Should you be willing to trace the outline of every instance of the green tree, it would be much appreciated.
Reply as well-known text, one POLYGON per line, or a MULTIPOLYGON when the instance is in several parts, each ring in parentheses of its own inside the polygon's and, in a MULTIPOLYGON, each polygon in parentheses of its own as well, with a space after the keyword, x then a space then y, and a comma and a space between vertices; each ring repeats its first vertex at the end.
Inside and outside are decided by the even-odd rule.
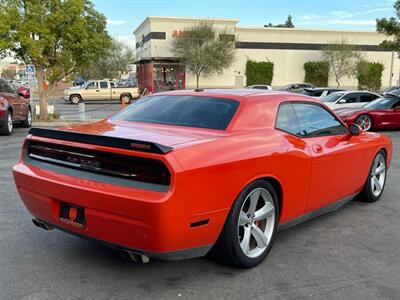
POLYGON ((328 86, 329 72, 329 64, 325 61, 309 61, 304 64, 305 76, 304 82, 308 82, 314 84, 315 86, 324 87, 328 86))
POLYGON ((249 86, 249 85, 264 84, 271 85, 271 84, 273 77, 273 71, 274 65, 273 63, 268 61, 260 62, 248 60, 246 63, 246 68, 245 72, 246 78, 246 85, 249 86))
POLYGON ((112 45, 103 56, 99 57, 90 67, 81 68, 78 73, 86 78, 95 78, 99 79, 106 78, 112 79, 116 78, 120 80, 123 73, 129 72, 129 66, 133 63, 135 58, 135 54, 134 49, 125 43, 114 39, 113 38, 112 45))
POLYGON ((348 44, 343 40, 339 42, 330 43, 322 48, 322 52, 323 60, 329 64, 331 71, 335 78, 338 88, 340 85, 340 79, 345 76, 349 76, 356 75, 357 66, 358 62, 362 59, 362 55, 356 46, 348 44))
POLYGON ((226 31, 217 30, 212 23, 199 23, 184 29, 184 34, 174 39, 172 43, 171 49, 173 53, 190 71, 196 78, 196 87, 199 88, 199 79, 201 75, 206 76, 214 74, 221 74, 225 68, 229 67, 232 63, 234 58, 234 35, 230 34, 226 31))
POLYGON ((27 64, 34 64, 36 68, 36 74, 38 82, 38 90, 40 102, 40 120, 47 120, 47 96, 44 85, 46 79, 49 83, 48 93, 62 79, 82 67, 89 66, 103 54, 111 44, 111 40, 106 30, 106 17, 95 10, 90 0, 1 0, 0 5, 0 49, 3 55, 11 55, 27 64))
POLYGON ((269 24, 264 25, 264 27, 268 27, 285 28, 295 28, 293 21, 293 19, 291 15, 289 15, 287 19, 283 24, 274 25, 271 23, 267 23, 269 24))
POLYGON ((381 89, 382 81, 382 74, 384 69, 384 65, 380 63, 376 62, 369 62, 361 59, 357 66, 357 73, 358 85, 360 90, 367 90, 378 91, 381 89))
POLYGON ((400 58, 400 0, 397 0, 394 4, 395 14, 396 12, 396 17, 376 19, 376 28, 379 33, 385 34, 389 38, 381 43, 382 47, 389 49, 398 53, 400 58))

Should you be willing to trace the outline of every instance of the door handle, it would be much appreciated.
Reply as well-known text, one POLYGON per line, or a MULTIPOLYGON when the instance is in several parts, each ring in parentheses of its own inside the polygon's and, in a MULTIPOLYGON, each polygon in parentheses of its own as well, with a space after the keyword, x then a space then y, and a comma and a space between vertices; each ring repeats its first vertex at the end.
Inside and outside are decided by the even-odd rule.
POLYGON ((99 90, 96 90, 96 92, 99 92, 99 90))
POLYGON ((323 149, 321 145, 315 144, 312 146, 313 151, 316 153, 321 153, 323 149))

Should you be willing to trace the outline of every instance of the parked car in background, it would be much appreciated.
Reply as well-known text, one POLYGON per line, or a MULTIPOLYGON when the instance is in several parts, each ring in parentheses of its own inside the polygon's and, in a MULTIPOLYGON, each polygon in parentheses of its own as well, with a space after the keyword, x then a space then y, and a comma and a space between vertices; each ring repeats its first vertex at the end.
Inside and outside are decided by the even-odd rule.
POLYGON ((82 86, 74 87, 64 90, 64 94, 63 99, 67 102, 74 104, 78 104, 82 101, 101 100, 118 100, 122 101, 126 104, 130 104, 131 100, 139 98, 141 95, 138 87, 117 87, 115 82, 107 80, 89 80, 82 86))
POLYGON ((322 102, 332 109, 342 108, 347 107, 360 107, 376 99, 381 97, 380 95, 372 92, 364 91, 344 91, 340 92, 336 92, 329 95, 321 99, 322 102))
POLYGON ((136 82, 134 80, 130 80, 126 79, 127 80, 120 80, 117 84, 118 87, 134 87, 136 86, 136 82))
POLYGON ((78 76, 73 82, 73 86, 82 86, 86 81, 86 79, 84 77, 80 76, 78 76))
POLYGON ((340 108, 335 110, 335 112, 345 123, 350 124, 354 123, 359 125, 366 131, 377 129, 400 129, 400 97, 386 95, 371 102, 366 104, 362 107, 358 108, 340 108))
POLYGON ((25 85, 20 85, 18 88, 17 86, 16 93, 19 95, 25 98, 26 99, 30 99, 30 89, 24 86, 25 85))
POLYGON ((316 98, 322 98, 333 93, 346 90, 338 88, 320 87, 315 87, 317 88, 306 88, 302 91, 298 93, 316 98))
POLYGON ((400 94, 400 86, 398 85, 394 86, 392 86, 386 89, 379 93, 382 95, 391 94, 393 94, 393 92, 400 94))
POLYGON ((204 256, 212 249, 227 263, 241 267, 253 267, 262 262, 269 252, 279 229, 285 229, 337 208, 356 197, 367 202, 378 201, 384 190, 387 172, 392 156, 392 142, 386 135, 366 133, 357 125, 353 124, 348 127, 319 101, 310 97, 288 93, 240 89, 236 90, 203 90, 157 93, 133 104, 108 119, 92 124, 68 126, 58 130, 33 128, 24 143, 20 160, 13 168, 14 179, 19 193, 25 205, 34 217, 33 224, 45 229, 57 228, 76 235, 104 242, 132 258, 148 262, 150 258, 173 260, 204 256))
POLYGON ((309 83, 292 83, 294 84, 289 84, 278 90, 282 91, 293 92, 297 93, 302 91, 306 88, 315 88, 315 86, 309 83))
POLYGON ((246 88, 251 89, 269 90, 272 90, 272 87, 269 85, 257 84, 259 85, 251 85, 246 87, 246 88))
POLYGON ((32 115, 30 105, 28 100, 17 94, 16 90, 10 83, 3 79, 0 79, 0 134, 5 135, 9 135, 12 133, 13 129, 15 123, 20 123, 24 127, 30 127, 32 123, 32 115))

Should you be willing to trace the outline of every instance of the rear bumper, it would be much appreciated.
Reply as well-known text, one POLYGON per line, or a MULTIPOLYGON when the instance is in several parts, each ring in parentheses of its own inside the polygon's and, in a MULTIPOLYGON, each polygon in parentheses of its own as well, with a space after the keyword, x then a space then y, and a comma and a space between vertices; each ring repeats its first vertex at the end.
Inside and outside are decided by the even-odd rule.
POLYGON ((173 260, 204 256, 210 249, 217 239, 224 222, 227 212, 223 210, 199 216, 194 215, 190 212, 187 195, 184 188, 172 190, 166 192, 152 191, 132 187, 115 185, 72 176, 37 167, 21 161, 13 169, 14 179, 19 193, 25 205, 32 215, 58 229, 83 237, 101 242, 114 248, 132 250, 154 258, 173 260), (66 203, 85 208, 86 227, 82 229, 59 221, 61 203, 66 203), (196 227, 190 226, 195 223, 206 219, 210 221, 206 224, 196 227))

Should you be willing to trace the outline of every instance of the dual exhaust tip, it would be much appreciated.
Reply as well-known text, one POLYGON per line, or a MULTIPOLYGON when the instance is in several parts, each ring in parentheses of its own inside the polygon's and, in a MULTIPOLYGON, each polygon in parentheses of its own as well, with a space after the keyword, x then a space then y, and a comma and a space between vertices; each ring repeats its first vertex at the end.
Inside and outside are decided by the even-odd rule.
MULTIPOLYGON (((119 251, 122 257, 131 261, 138 263, 143 263, 143 264, 147 263, 151 260, 148 256, 141 253, 126 249, 120 248, 119 251)), ((32 221, 34 225, 45 230, 51 230, 55 228, 49 224, 42 221, 40 219, 34 218, 32 221)))

